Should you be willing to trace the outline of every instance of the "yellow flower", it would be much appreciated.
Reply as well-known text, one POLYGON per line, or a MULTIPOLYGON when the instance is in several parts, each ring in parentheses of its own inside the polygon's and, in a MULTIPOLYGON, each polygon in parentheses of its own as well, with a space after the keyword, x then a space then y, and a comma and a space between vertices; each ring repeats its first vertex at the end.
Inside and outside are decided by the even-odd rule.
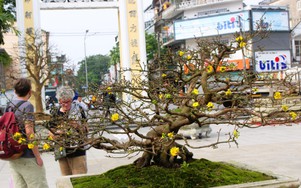
POLYGON ((173 156, 177 156, 179 153, 179 148, 177 147, 172 147, 170 150, 170 154, 173 156))
POLYGON ((61 147, 60 146, 59 151, 63 151, 63 149, 65 148, 61 147))
POLYGON ((22 136, 23 135, 19 132, 16 132, 13 136, 14 141, 15 140, 19 140, 22 136))
POLYGON ((208 102, 207 107, 210 108, 214 108, 214 104, 212 102, 208 102))
POLYGON ((225 66, 221 66, 220 69, 221 72, 225 72, 226 71, 226 67, 225 66))
POLYGON ((111 87, 107 87, 107 91, 110 91, 112 88, 111 87))
POLYGON ((195 108, 197 108, 199 105, 199 103, 197 102, 195 102, 191 105, 195 108))
POLYGON ((232 93, 230 89, 229 89, 225 92, 226 96, 228 96, 232 95, 232 93))
POLYGON ((162 75, 162 78, 165 78, 167 76, 164 72, 162 75))
POLYGON ((28 147, 29 149, 33 149, 34 148, 34 144, 30 143, 29 142, 28 147))
POLYGON ((288 111, 288 106, 286 105, 282 105, 282 107, 281 107, 283 111, 286 111, 284 112, 288 111))
POLYGON ((243 40, 243 38, 244 37, 240 36, 236 38, 237 43, 238 42, 243 40))
POLYGON ((239 131, 237 131, 236 128, 233 132, 233 136, 237 139, 240 135, 239 131))
POLYGON ((274 96, 274 100, 275 98, 277 100, 282 98, 281 93, 279 92, 275 92, 274 96))
POLYGON ((115 113, 113 115, 112 113, 111 120, 113 121, 117 121, 119 118, 119 114, 115 113))
POLYGON ((252 87, 252 92, 254 93, 258 92, 258 88, 254 87, 253 89, 252 87))
POLYGON ((181 58, 185 53, 183 51, 178 51, 178 54, 181 58))
POLYGON ((24 138, 19 138, 18 141, 19 144, 22 144, 26 142, 26 139, 24 138))
POLYGON ((192 58, 191 55, 187 55, 186 59, 189 60, 193 59, 192 58))
POLYGON ((163 94, 159 94, 159 99, 162 99, 163 98, 163 94))
POLYGON ((30 140, 34 139, 35 135, 32 133, 31 135, 30 133, 29 139, 32 139, 30 140))
POLYGON ((294 112, 290 112, 290 115, 293 121, 294 120, 297 118, 297 114, 294 112))
POLYGON ((50 147, 50 145, 46 143, 43 145, 43 150, 48 150, 50 147))
POLYGON ((174 133, 172 132, 171 132, 167 134, 168 138, 172 139, 174 137, 174 133))
POLYGON ((243 42, 243 41, 239 43, 239 46, 242 48, 246 46, 246 42, 243 42))
POLYGON ((213 67, 210 65, 208 65, 207 68, 207 73, 209 73, 213 72, 213 67))
POLYGON ((192 92, 192 94, 196 95, 200 94, 199 93, 198 89, 194 89, 192 92))
POLYGON ((53 137, 52 136, 48 136, 48 140, 51 141, 53 140, 53 137))

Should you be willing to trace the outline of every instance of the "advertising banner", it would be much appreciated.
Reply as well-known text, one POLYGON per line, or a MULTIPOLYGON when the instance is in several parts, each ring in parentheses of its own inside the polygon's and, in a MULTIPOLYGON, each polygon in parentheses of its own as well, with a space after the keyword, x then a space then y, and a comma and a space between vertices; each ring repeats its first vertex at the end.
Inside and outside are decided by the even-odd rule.
POLYGON ((255 52, 255 70, 258 72, 273 72, 285 70, 291 67, 291 55, 289 50, 285 50, 281 51, 263 51, 255 52))
POLYGON ((249 15, 247 10, 243 12, 239 12, 222 15, 208 17, 204 17, 195 19, 185 20, 181 20, 175 21, 174 25, 175 35, 175 40, 179 40, 192 38, 199 37, 213 36, 217 35, 228 34, 238 32, 242 29, 242 31, 249 31, 249 15))
POLYGON ((253 30, 259 29, 257 28, 259 27, 264 28, 273 31, 289 31, 289 25, 288 12, 286 11, 269 11, 263 10, 261 11, 254 11, 252 12, 253 26, 253 30))

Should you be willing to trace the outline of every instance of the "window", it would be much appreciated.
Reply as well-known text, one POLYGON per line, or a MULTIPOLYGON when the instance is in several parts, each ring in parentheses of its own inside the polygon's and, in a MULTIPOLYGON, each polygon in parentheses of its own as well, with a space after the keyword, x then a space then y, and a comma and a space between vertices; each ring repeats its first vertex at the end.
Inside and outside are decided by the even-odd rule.
POLYGON ((301 54, 301 40, 296 40, 295 43, 295 53, 296 57, 299 56, 300 58, 301 54))
POLYGON ((301 10, 301 0, 297 0, 296 4, 297 10, 301 10))

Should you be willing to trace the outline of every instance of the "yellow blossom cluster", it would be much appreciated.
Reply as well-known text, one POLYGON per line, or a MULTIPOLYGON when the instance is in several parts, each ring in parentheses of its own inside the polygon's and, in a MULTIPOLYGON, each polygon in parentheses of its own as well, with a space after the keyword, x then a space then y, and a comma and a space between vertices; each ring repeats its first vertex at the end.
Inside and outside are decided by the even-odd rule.
POLYGON ((225 72, 227 68, 225 67, 227 66, 221 66, 220 68, 220 72, 225 72))
POLYGON ((291 112, 289 113, 293 121, 294 120, 297 118, 297 114, 295 112, 291 112))
POLYGON ((193 89, 192 94, 196 95, 200 94, 199 93, 198 89, 193 89))
POLYGON ((208 102, 207 105, 207 107, 210 111, 213 107, 214 109, 214 104, 212 102, 208 102))
POLYGON ((225 92, 226 96, 228 96, 232 95, 232 91, 229 89, 225 92))
POLYGON ((242 48, 246 46, 246 42, 245 42, 243 37, 242 36, 238 36, 236 39, 236 40, 239 44, 239 48, 240 47, 242 48))
POLYGON ((171 132, 167 134, 168 138, 172 139, 174 137, 174 133, 172 132, 171 132))
POLYGON ((286 111, 284 112, 288 111, 288 106, 286 105, 282 105, 281 107, 283 111, 286 111))
POLYGON ((174 133, 173 132, 169 132, 166 136, 166 133, 162 133, 162 134, 161 138, 165 139, 166 138, 173 139, 174 137, 174 133))
POLYGON ((43 150, 49 150, 50 149, 50 145, 48 143, 44 143, 43 148, 43 150))
POLYGON ((207 71, 207 73, 212 73, 213 71, 213 67, 210 65, 208 65, 206 69, 207 71))
POLYGON ((186 58, 188 61, 192 59, 192 56, 191 55, 187 55, 186 58))
POLYGON ((178 51, 178 55, 181 57, 186 53, 182 51, 178 51))
POLYGON ((118 113, 114 113, 113 115, 112 113, 111 119, 113 122, 117 121, 119 118, 119 114, 118 113))
POLYGON ((197 102, 195 102, 191 105, 195 108, 199 107, 199 103, 197 102))
POLYGON ((28 146, 29 149, 33 149, 35 145, 33 143, 29 143, 28 146))
POLYGON ((171 157, 172 156, 177 156, 178 155, 180 150, 179 149, 178 147, 172 147, 170 150, 171 157))
POLYGON ((254 87, 253 89, 252 87, 252 92, 254 93, 258 92, 258 88, 254 87))
POLYGON ((20 144, 25 144, 26 140, 20 132, 16 132, 13 136, 13 139, 19 143, 20 144))
POLYGON ((235 137, 237 139, 240 135, 239 131, 235 129, 233 132, 234 139, 235 137))
POLYGON ((274 99, 277 100, 282 99, 281 93, 277 91, 277 92, 274 93, 274 99))

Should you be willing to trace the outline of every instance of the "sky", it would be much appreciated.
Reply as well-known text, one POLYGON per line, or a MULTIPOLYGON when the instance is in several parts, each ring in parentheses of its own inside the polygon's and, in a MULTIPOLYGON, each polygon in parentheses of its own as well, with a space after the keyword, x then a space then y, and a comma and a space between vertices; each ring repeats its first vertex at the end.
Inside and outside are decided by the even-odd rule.
MULTIPOLYGON (((88 10, 41 10, 40 14, 41 28, 46 31, 50 32, 50 44, 61 54, 66 54, 67 58, 72 66, 77 67, 77 63, 85 59, 85 55, 84 42, 86 45, 86 56, 97 55, 97 54, 108 55, 110 51, 115 45, 115 38, 118 33, 118 24, 117 9, 90 9, 88 10), (85 36, 86 30, 89 30, 86 36, 86 41, 85 36)), ((247 5, 256 4, 262 0, 244 0, 247 5)), ((143 5, 145 9, 153 0, 143 0, 143 5)))
MULTIPOLYGON (((86 53, 87 57, 93 55, 101 54, 102 55, 109 55, 110 50, 115 46, 115 38, 118 33, 118 22, 117 9, 89 9, 87 10, 41 10, 40 15, 41 28, 46 31, 50 32, 50 43, 54 50, 55 49, 61 54, 65 54, 71 65, 76 66, 78 62, 84 60, 85 55, 84 42, 86 45, 86 53), (86 36, 86 41, 85 36, 86 30, 89 30, 86 36)), ((151 3, 151 0, 143 0, 143 6, 146 7, 151 3)))

